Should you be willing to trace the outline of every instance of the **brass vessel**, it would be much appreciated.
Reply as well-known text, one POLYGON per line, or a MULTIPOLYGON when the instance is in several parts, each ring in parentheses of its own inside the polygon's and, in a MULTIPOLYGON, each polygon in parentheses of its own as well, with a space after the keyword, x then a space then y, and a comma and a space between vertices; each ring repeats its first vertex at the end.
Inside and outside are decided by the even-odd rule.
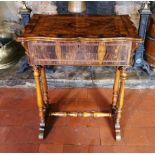
POLYGON ((6 69, 10 67, 18 61, 21 56, 23 56, 24 52, 24 48, 22 47, 20 43, 18 43, 14 40, 15 36, 13 33, 9 33, 5 32, 6 33, 0 33, 0 69, 6 69))
POLYGON ((85 11, 86 9, 86 2, 82 1, 69 1, 68 4, 68 11, 72 13, 81 13, 85 11))

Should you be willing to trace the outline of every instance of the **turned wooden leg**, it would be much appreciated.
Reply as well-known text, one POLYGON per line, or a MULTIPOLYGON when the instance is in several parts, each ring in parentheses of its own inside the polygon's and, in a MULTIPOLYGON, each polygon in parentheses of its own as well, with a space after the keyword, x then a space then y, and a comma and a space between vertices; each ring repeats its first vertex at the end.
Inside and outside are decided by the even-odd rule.
POLYGON ((46 76, 45 68, 43 65, 41 68, 41 72, 42 86, 42 90, 43 98, 46 108, 48 108, 49 101, 48 98, 48 90, 46 76))
POLYGON ((114 83, 113 90, 112 106, 112 113, 115 114, 116 109, 116 105, 118 97, 120 82, 120 71, 118 67, 117 66, 116 70, 114 83))
POLYGON ((37 103, 39 112, 40 122, 39 133, 39 137, 37 138, 42 139, 44 138, 45 122, 44 107, 43 99, 41 90, 40 77, 40 68, 39 66, 35 66, 33 67, 34 73, 34 78, 36 83, 36 87, 37 103))
POLYGON ((124 102, 124 93, 125 85, 125 81, 127 77, 126 68, 122 67, 120 69, 120 85, 119 94, 117 102, 116 115, 115 122, 115 126, 116 140, 119 141, 121 140, 121 130, 120 123, 122 110, 124 102))

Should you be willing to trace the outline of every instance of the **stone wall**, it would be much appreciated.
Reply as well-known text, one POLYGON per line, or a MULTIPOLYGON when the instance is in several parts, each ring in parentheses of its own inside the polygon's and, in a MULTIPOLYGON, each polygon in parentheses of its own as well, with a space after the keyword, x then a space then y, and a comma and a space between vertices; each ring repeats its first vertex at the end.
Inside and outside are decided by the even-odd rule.
POLYGON ((142 7, 141 6, 142 2, 140 1, 117 1, 115 7, 115 11, 117 15, 128 14, 130 15, 131 19, 137 28, 138 28, 139 22, 139 18, 140 18, 138 10, 142 7))
MULTIPOLYGON (((132 20, 135 24, 138 29, 139 17, 138 10, 140 9, 141 3, 142 2, 136 1, 116 1, 115 4, 115 13, 120 15, 121 14, 128 14, 130 15, 132 20)), ((0 4, 0 22, 4 20, 13 21, 20 21, 20 16, 18 13, 20 7, 22 6, 22 2, 18 1, 1 1, 0 4)), ((53 14, 57 14, 57 9, 56 2, 52 1, 27 1, 26 3, 28 7, 29 7, 33 10, 32 13, 38 13, 53 14)), ((100 8, 97 10, 101 10, 102 9, 103 5, 100 4, 100 8)), ((94 1, 93 3, 95 3, 94 1)), ((104 1, 103 3, 105 3, 104 1)), ((103 11, 99 11, 101 12, 103 11)), ((107 6, 107 3, 106 4, 107 6)))
POLYGON ((18 21, 20 17, 18 13, 18 8, 20 7, 21 3, 22 2, 7 1, 1 1, 0 4, 0 21, 5 20, 18 21))
MULTIPOLYGON (((19 13, 18 13, 20 9, 23 5, 24 4, 20 1, 0 1, 0 33, 3 32, 9 32, 18 34, 23 27, 22 28, 21 21, 21 17, 19 13)), ((57 12, 57 8, 55 2, 45 1, 27 1, 26 4, 32 11, 31 15, 33 15, 35 13, 52 14, 56 14, 57 12)))
POLYGON ((27 1, 26 3, 28 7, 32 10, 32 14, 35 13, 40 14, 38 13, 45 14, 52 14, 50 15, 55 14, 57 14, 57 7, 55 2, 47 1, 27 1))
MULTIPOLYGON (((0 21, 4 20, 15 21, 19 21, 21 17, 20 16, 18 13, 19 10, 22 5, 23 5, 21 1, 0 1, 0 21)), ((45 1, 27 1, 26 4, 28 7, 32 9, 32 14, 34 13, 55 14, 57 13, 57 8, 55 2, 45 1)))

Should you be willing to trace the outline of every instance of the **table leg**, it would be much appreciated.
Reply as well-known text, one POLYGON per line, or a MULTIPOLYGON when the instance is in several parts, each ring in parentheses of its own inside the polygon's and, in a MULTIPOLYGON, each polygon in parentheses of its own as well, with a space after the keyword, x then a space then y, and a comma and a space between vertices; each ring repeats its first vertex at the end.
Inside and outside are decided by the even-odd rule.
POLYGON ((33 66, 34 76, 34 77, 36 84, 36 88, 37 102, 39 113, 40 121, 39 134, 38 138, 41 139, 45 138, 44 137, 45 123, 44 107, 44 104, 41 90, 40 77, 40 66, 33 66))
POLYGON ((120 71, 118 66, 116 69, 114 84, 113 89, 112 107, 112 111, 113 115, 115 115, 116 109, 116 105, 118 97, 120 84, 120 71))
POLYGON ((42 87, 42 91, 44 103, 46 107, 47 110, 49 103, 48 94, 48 90, 46 77, 45 66, 42 66, 41 69, 41 73, 42 87))
POLYGON ((127 76, 126 69, 127 68, 122 67, 118 68, 120 69, 120 85, 119 94, 117 102, 116 115, 115 122, 115 126, 116 140, 119 141, 121 140, 121 130, 120 123, 122 110, 124 102, 124 97, 125 81, 127 76))

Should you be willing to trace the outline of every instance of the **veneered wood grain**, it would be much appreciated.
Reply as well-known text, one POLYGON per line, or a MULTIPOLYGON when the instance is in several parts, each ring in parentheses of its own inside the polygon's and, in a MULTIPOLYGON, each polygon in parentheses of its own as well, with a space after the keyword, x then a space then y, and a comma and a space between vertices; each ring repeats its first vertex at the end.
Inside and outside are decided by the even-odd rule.
POLYGON ((29 23, 25 28, 25 30, 23 34, 16 39, 19 40, 29 38, 47 37, 50 38, 81 38, 79 37, 86 38, 130 38, 137 39, 141 40, 137 33, 137 31, 135 27, 131 21, 128 15, 112 16, 90 16, 68 15, 44 15, 34 14, 29 23))
POLYGON ((126 66, 130 65, 131 62, 129 58, 131 57, 132 47, 132 41, 112 42, 82 42, 61 42, 41 41, 28 41, 28 54, 31 59, 30 60, 30 64, 33 65, 83 65, 85 66, 94 65, 103 66, 101 65, 110 66, 126 66))

